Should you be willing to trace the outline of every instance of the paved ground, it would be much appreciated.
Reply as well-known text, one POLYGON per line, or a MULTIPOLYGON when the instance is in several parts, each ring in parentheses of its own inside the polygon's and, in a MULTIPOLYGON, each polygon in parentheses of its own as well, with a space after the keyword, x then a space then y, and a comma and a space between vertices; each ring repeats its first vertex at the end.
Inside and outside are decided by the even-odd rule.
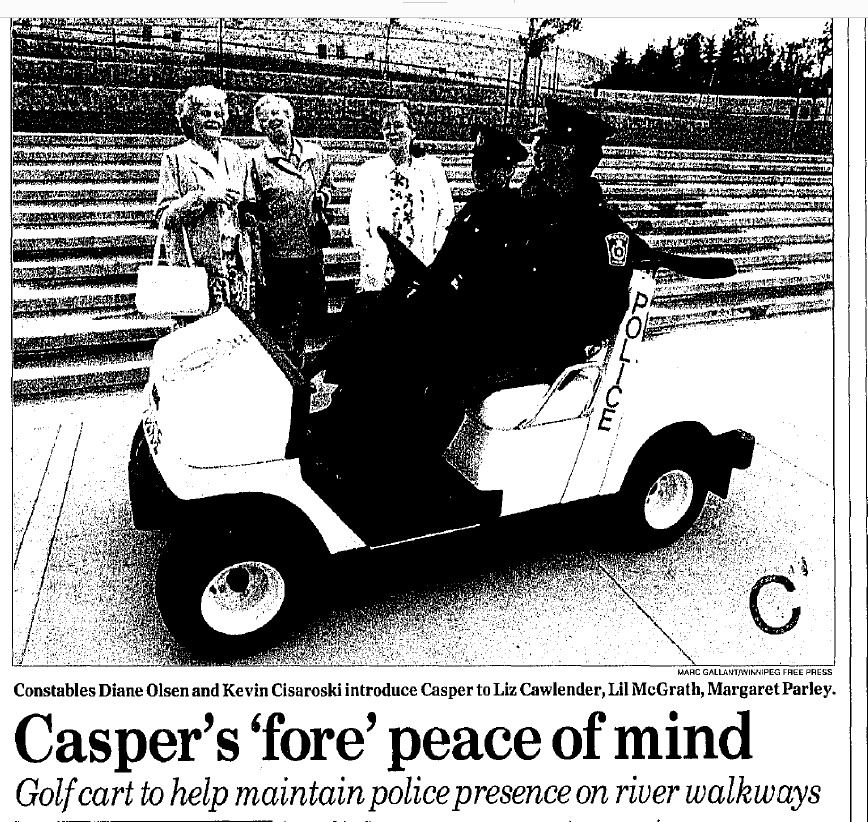
MULTIPOLYGON (((518 528, 468 535, 442 555, 412 544, 379 560, 401 569, 400 580, 386 589, 377 585, 376 563, 367 571, 335 569, 335 576, 310 582, 338 599, 338 607, 291 636, 277 649, 244 662, 258 664, 545 664, 829 663, 833 660, 832 314, 826 313, 679 331, 653 339, 654 353, 672 360, 675 371, 717 406, 732 406, 734 425, 754 432, 758 443, 751 470, 735 472, 729 499, 712 499, 690 533, 669 549, 640 554, 610 549, 618 543, 590 526, 618 522, 593 505, 570 512, 570 519, 531 520, 518 528), (760 595, 759 611, 770 624, 782 624, 797 604, 803 611, 796 629, 776 637, 759 631, 749 613, 747 597, 755 581, 767 574, 786 574, 797 587, 793 595, 774 585, 760 595), (504 547, 503 558, 473 569, 442 570, 453 558, 504 547)), ((125 464, 141 404, 137 394, 16 406, 14 413, 14 660, 23 664, 189 664, 193 661, 165 630, 151 588, 164 537, 131 529, 125 464)))

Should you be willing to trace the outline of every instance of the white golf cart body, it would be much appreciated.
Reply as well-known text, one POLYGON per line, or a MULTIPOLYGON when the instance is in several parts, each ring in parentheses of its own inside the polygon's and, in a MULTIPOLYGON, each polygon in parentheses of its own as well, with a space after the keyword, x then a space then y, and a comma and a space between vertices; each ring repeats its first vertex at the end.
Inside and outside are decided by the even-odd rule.
MULTIPOLYGON (((248 315, 225 308, 176 331, 156 344, 141 426, 134 439, 129 465, 130 495, 135 526, 171 533, 156 570, 155 593, 165 623, 179 642, 199 656, 217 659, 247 654, 276 642, 287 618, 309 619, 322 597, 310 585, 325 557, 360 549, 403 544, 440 533, 481 526, 495 518, 619 492, 620 529, 632 548, 647 548, 676 541, 698 517, 709 491, 726 497, 732 469, 750 466, 754 438, 721 419, 709 419, 709 405, 691 407, 690 386, 664 388, 644 337, 655 283, 649 273, 635 272, 631 281, 629 309, 613 342, 586 361, 584 350, 553 384, 526 385, 497 391, 469 410, 440 461, 395 467, 394 485, 404 485, 422 506, 401 506, 402 520, 388 498, 376 493, 370 506, 339 471, 328 471, 329 456, 320 460, 307 441, 310 411, 327 403, 328 386, 318 382, 318 396, 310 397, 310 386, 248 315)), ((355 466, 362 485, 377 486, 366 481, 366 466, 355 466)))
MULTIPOLYGON (((477 408, 469 409, 444 458, 478 489, 502 492, 501 515, 618 492, 639 449, 658 433, 686 421, 703 424, 711 435, 728 429, 722 420, 707 420, 708 406, 691 410, 688 386, 676 396, 663 396, 655 387, 655 364, 643 360, 649 345, 643 341, 654 288, 652 275, 638 270, 631 281, 629 310, 613 343, 594 357, 565 371, 554 384, 522 386, 495 392, 477 408)), ((256 493, 285 499, 305 514, 319 532, 330 554, 361 547, 366 544, 303 479, 298 456, 287 457, 295 386, 250 328, 229 309, 223 309, 165 337, 155 347, 143 427, 153 460, 168 489, 180 501, 256 493)))

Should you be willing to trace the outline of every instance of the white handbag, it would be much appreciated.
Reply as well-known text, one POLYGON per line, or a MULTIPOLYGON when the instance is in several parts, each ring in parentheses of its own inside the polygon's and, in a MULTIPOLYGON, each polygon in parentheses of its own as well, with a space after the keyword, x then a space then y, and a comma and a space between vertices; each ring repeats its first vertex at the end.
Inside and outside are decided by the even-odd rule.
POLYGON ((209 307, 208 275, 204 267, 194 265, 186 229, 181 227, 187 261, 187 265, 160 265, 160 253, 165 240, 165 229, 166 215, 164 214, 159 223, 151 265, 141 265, 138 270, 135 304, 140 313, 150 316, 183 316, 196 317, 205 314, 209 307))

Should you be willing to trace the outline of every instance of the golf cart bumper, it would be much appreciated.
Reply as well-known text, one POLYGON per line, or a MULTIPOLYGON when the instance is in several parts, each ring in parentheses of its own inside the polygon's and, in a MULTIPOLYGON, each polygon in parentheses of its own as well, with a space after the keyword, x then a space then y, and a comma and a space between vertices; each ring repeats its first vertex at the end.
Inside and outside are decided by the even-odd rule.
POLYGON ((743 470, 749 468, 752 463, 753 454, 755 446, 755 439, 753 435, 741 429, 736 429, 712 437, 712 450, 710 463, 709 489, 721 498, 726 498, 728 494, 732 470, 737 469, 743 470))

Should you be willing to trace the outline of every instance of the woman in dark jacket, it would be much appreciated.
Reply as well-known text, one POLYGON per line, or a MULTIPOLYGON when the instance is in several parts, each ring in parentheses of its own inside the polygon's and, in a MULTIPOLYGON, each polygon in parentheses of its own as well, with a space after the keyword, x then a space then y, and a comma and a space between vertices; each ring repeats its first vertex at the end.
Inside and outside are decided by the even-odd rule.
POLYGON ((303 363, 305 337, 311 336, 327 312, 324 278, 323 233, 313 226, 319 222, 318 229, 327 230, 322 221, 330 199, 330 157, 319 144, 301 140, 293 135, 294 111, 288 99, 266 94, 254 104, 255 127, 264 132, 267 140, 251 154, 251 170, 258 200, 266 212, 260 226, 262 242, 262 282, 257 314, 259 321, 291 355, 299 366, 303 363))

